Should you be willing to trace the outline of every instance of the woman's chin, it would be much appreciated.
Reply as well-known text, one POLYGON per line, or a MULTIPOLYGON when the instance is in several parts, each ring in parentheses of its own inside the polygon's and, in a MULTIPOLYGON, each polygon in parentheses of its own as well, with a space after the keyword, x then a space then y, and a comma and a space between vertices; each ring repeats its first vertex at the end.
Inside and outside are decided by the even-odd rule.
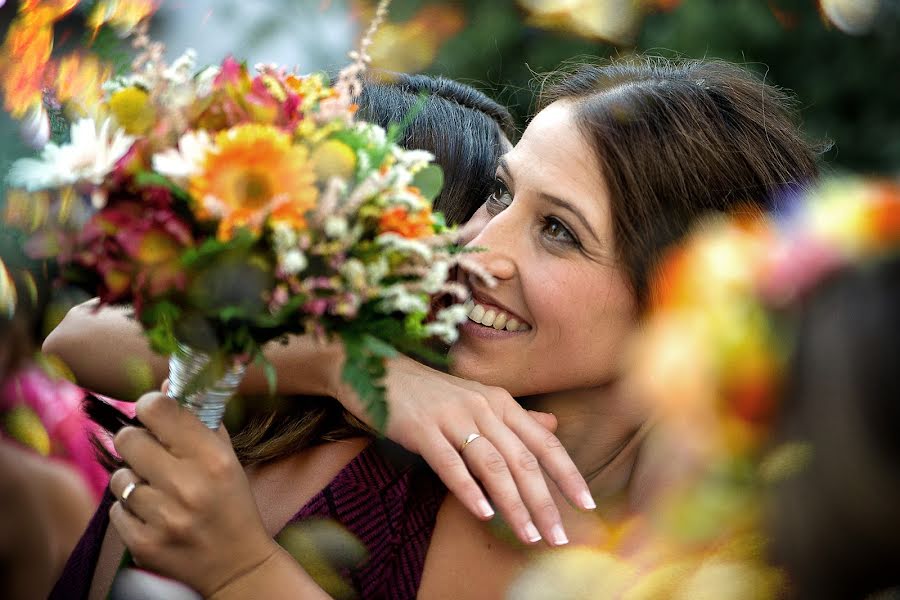
POLYGON ((463 347, 456 343, 449 352, 450 362, 449 374, 490 386, 500 387, 508 391, 514 396, 518 394, 522 385, 522 379, 516 376, 516 370, 510 368, 508 360, 504 361, 501 357, 487 357, 480 353, 473 352, 470 348, 463 347))

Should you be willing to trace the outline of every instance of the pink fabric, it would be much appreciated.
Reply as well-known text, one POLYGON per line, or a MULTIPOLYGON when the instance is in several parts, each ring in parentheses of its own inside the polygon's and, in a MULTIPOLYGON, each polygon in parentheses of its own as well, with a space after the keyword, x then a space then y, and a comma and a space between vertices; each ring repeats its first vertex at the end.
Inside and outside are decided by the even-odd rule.
MULTIPOLYGON (((100 433, 99 427, 88 419, 81 409, 81 404, 86 392, 74 384, 63 380, 53 379, 38 367, 33 365, 24 367, 0 384, 0 411, 7 411, 20 406, 30 408, 38 417, 46 430, 51 443, 50 457, 71 465, 83 478, 99 502, 99 500, 108 482, 109 475, 97 461, 88 436, 92 433, 100 433)), ((110 400, 116 407, 130 415, 134 413, 133 404, 110 400)))

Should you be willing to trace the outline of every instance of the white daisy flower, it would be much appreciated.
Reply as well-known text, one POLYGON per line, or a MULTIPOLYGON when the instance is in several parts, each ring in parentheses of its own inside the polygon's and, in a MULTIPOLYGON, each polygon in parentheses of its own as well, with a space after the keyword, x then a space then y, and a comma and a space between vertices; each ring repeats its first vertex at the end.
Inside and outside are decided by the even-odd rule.
POLYGON ((448 279, 450 268, 450 263, 446 261, 440 260, 432 264, 428 274, 422 279, 421 284, 422 289, 427 293, 431 294, 435 294, 441 289, 448 279))
POLYGON ((209 96, 213 91, 215 79, 216 79, 221 71, 220 67, 214 65, 208 67, 196 75, 194 82, 196 93, 198 98, 203 98, 209 96))
POLYGON ((424 261, 429 262, 432 260, 433 253, 431 248, 420 241, 406 238, 394 233, 385 233, 377 236, 375 242, 387 250, 392 250, 406 254, 420 256, 424 261))
POLYGON ((425 325, 425 331, 428 335, 438 337, 448 344, 454 343, 458 338, 458 325, 466 320, 468 312, 465 306, 460 304, 456 304, 449 307, 442 309, 437 313, 435 321, 425 325))
POLYGON ((189 83, 192 79, 196 63, 197 53, 193 48, 188 48, 185 52, 172 63, 163 73, 163 77, 171 83, 178 85, 189 83))
POLYGON ((214 146, 213 142, 207 132, 203 130, 186 132, 180 139, 177 148, 170 148, 162 152, 154 154, 152 158, 152 166, 154 171, 176 181, 184 181, 200 172, 206 155, 214 146))
POLYGON ((422 150, 408 150, 397 147, 394 152, 399 164, 413 172, 419 171, 433 161, 435 157, 432 153, 422 150))
POLYGON ((304 253, 298 248, 292 248, 280 256, 280 265, 286 274, 293 275, 299 274, 301 272, 308 266, 308 261, 304 253))
POLYGON ((292 227, 284 223, 279 222, 273 225, 272 229, 274 246, 277 252, 281 253, 286 252, 293 247, 297 246, 300 238, 292 227))
POLYGON ((120 129, 113 126, 111 119, 105 119, 98 130, 96 122, 92 119, 84 118, 71 125, 71 143, 59 146, 50 142, 45 146, 39 159, 27 158, 16 161, 12 166, 7 180, 11 186, 24 188, 28 191, 33 191, 84 182, 99 185, 112 170, 117 162, 128 152, 135 139, 120 129))
POLYGON ((131 74, 110 79, 104 82, 101 87, 109 96, 120 90, 131 87, 138 87, 144 89, 151 89, 151 84, 147 77, 136 74, 131 74))
POLYGON ((338 215, 332 215, 325 218, 324 229, 326 236, 332 239, 342 239, 348 234, 348 226, 347 219, 338 215))
POLYGON ((42 103, 37 103, 28 111, 21 124, 21 134, 22 138, 28 146, 35 150, 39 150, 45 146, 49 141, 50 137, 50 126, 49 117, 42 103))
POLYGON ((419 313, 423 313, 428 311, 428 304, 421 294, 411 293, 406 287, 401 284, 385 287, 380 294, 382 301, 380 307, 381 311, 388 313, 398 311, 406 314, 419 313))
POLYGON ((368 137, 371 144, 377 146, 381 146, 385 144, 387 140, 386 131, 381 127, 371 123, 359 122, 357 125, 358 130, 360 131, 368 137))
POLYGON ((349 259, 340 267, 340 271, 344 278, 349 284, 354 291, 359 291, 364 290, 367 286, 367 275, 365 267, 363 263, 357 259, 349 259))
POLYGON ((390 265, 386 257, 380 254, 376 259, 366 265, 366 275, 369 286, 375 287, 379 285, 384 277, 388 275, 390 271, 390 265))

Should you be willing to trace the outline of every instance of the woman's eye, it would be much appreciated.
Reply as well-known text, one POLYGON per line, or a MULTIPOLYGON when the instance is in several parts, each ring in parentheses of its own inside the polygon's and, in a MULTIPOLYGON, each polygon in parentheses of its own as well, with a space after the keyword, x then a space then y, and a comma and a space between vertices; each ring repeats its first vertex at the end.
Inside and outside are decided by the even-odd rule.
POLYGON ((568 228, 560 221, 553 217, 548 217, 544 219, 542 231, 545 236, 550 240, 558 243, 576 246, 578 245, 578 241, 568 228))
POLYGON ((495 179, 493 189, 486 202, 488 213, 492 216, 494 216, 509 206, 512 202, 513 198, 506 185, 501 179, 495 179))

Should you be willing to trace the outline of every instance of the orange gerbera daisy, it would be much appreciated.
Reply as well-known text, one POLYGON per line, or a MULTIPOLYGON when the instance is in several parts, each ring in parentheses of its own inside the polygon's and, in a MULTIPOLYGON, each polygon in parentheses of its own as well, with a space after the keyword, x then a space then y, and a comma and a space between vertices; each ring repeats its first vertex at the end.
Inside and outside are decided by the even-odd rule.
POLYGON ((0 72, 4 98, 4 108, 12 114, 13 118, 22 119, 31 107, 40 103, 44 76, 50 57, 53 39, 52 27, 47 25, 33 26, 21 21, 16 21, 10 26, 8 34, 0 53, 0 72))
POLYGON ((279 129, 270 125, 244 124, 219 133, 215 139, 215 149, 207 154, 200 174, 192 178, 189 183, 190 194, 197 200, 196 212, 199 219, 219 219, 218 237, 222 240, 230 240, 236 228, 245 227, 258 234, 267 217, 275 212, 273 216, 298 228, 305 226, 304 214, 315 206, 317 191, 314 170, 305 147, 293 145, 290 136, 279 129))

